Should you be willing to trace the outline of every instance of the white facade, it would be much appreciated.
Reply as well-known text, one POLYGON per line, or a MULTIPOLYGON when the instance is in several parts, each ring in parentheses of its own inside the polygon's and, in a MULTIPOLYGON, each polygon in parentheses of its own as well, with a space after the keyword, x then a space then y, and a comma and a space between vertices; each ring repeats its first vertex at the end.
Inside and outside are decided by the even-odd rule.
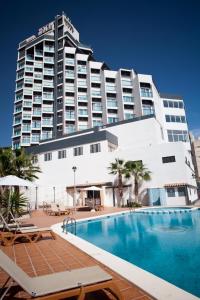
MULTIPOLYGON (((77 192, 77 205, 83 205, 87 196, 87 192, 82 189, 92 185, 98 185, 102 190, 100 194, 101 202, 104 206, 110 206, 117 205, 118 196, 116 180, 115 176, 109 174, 108 168, 111 162, 118 158, 125 160, 141 160, 151 172, 151 181, 143 183, 140 189, 140 198, 143 203, 149 205, 185 205, 190 203, 197 199, 196 184, 191 170, 185 162, 191 162, 191 155, 187 148, 187 143, 181 142, 174 142, 170 143, 165 141, 162 128, 157 119, 153 117, 144 117, 134 121, 126 121, 116 124, 105 126, 97 131, 90 130, 50 141, 46 141, 37 146, 28 148, 27 151, 37 156, 39 165, 42 171, 39 175, 38 186, 38 203, 42 204, 43 201, 51 202, 55 200, 57 202, 64 202, 68 205, 73 205, 74 187, 74 175, 72 167, 76 165, 75 184, 77 192), (91 153, 91 145, 98 144, 100 152, 91 153), (74 152, 76 147, 82 147, 82 155, 74 156, 74 152), (58 151, 64 150, 64 158, 58 158, 58 151), (46 161, 47 157, 47 152, 50 160, 46 161)), ((131 198, 133 198, 132 181, 128 181, 124 179, 124 205, 131 198)), ((35 190, 32 193, 32 202, 35 202, 35 190)))
POLYGON ((155 115, 162 128, 165 141, 172 140, 188 140, 188 131, 183 102, 180 97, 167 95, 163 98, 158 91, 154 83, 151 75, 138 74, 133 70, 121 69, 117 71, 111 71, 105 63, 95 61, 91 47, 79 43, 79 34, 70 21, 65 15, 56 16, 55 21, 39 29, 38 35, 29 38, 19 44, 18 55, 13 127, 13 148, 24 147, 39 144, 39 141, 57 137, 90 128, 146 115, 155 115), (163 101, 182 103, 182 108, 175 107, 165 107, 163 101))

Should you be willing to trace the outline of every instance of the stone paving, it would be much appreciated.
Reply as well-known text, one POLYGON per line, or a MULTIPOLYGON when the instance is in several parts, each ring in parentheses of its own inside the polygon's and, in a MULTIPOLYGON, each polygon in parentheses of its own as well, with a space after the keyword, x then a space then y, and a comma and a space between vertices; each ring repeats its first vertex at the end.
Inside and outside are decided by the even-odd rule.
MULTIPOLYGON (((31 277, 68 270, 96 265, 100 265, 105 270, 112 275, 115 283, 120 290, 125 300, 148 300, 153 299, 143 291, 114 272, 68 242, 57 236, 56 240, 53 240, 47 236, 35 243, 17 243, 13 246, 0 246, 0 248, 8 255, 31 277)), ((33 213, 31 219, 27 219, 25 222, 30 222, 40 227, 45 226, 49 226, 63 221, 64 216, 48 216, 41 210, 33 213)), ((16 285, 12 289, 10 295, 4 299, 29 299, 31 298, 16 285)), ((75 216, 77 219, 97 215, 119 211, 119 209, 107 209, 104 211, 92 213, 90 212, 76 212, 75 216)), ((97 293, 98 294, 88 295, 88 299, 114 299, 111 297, 107 297, 97 293)), ((6 280, 7 276, 1 269, 0 272, 0 286, 6 280)))

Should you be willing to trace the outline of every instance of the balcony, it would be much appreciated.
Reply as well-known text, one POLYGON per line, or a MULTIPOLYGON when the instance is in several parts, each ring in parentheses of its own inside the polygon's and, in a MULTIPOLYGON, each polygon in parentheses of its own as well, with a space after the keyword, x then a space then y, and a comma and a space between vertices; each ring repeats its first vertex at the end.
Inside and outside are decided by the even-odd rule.
POLYGON ((42 79, 43 77, 42 73, 35 73, 34 75, 35 79, 42 79))
POLYGON ((75 112, 73 111, 66 111, 65 114, 65 120, 75 120, 75 112))
POLYGON ((35 91, 42 91, 42 84, 34 84, 33 89, 35 91))
POLYGON ((78 101, 88 102, 86 101, 88 101, 87 96, 88 95, 78 95, 78 101))
POLYGON ((42 102, 42 97, 40 96, 34 96, 33 101, 33 103, 37 104, 41 104, 42 102))
POLYGON ((43 51, 41 50, 36 50, 35 52, 35 56, 37 56, 42 57, 43 55, 43 51))
POLYGON ((98 127, 103 125, 103 124, 102 120, 93 120, 93 127, 97 127, 98 125, 98 127))
POLYGON ((67 125, 65 128, 65 133, 68 134, 72 133, 76 131, 76 129, 75 125, 67 125))
POLYGON ((44 140, 52 138, 52 132, 50 131, 48 132, 43 133, 45 132, 43 132, 41 136, 41 139, 44 140))
POLYGON ((28 72, 33 72, 33 67, 27 66, 26 65, 25 71, 28 72))
POLYGON ((53 120, 51 119, 43 119, 42 122, 42 126, 53 126, 53 120))
POLYGON ((25 77, 24 82, 29 84, 33 84, 33 78, 26 78, 25 77))
POLYGON ((54 74, 54 70, 52 69, 45 69, 44 67, 44 75, 49 75, 53 76, 54 74))
POLYGON ((23 101, 23 106, 26 107, 32 107, 32 101, 23 100, 25 101, 23 101))
POLYGON ((24 113, 23 115, 23 119, 31 120, 32 114, 30 114, 24 113))
POLYGON ((106 91, 109 92, 115 92, 116 94, 116 86, 114 85, 106 85, 106 91))
POLYGON ((78 109, 78 114, 79 116, 83 116, 87 117, 88 115, 88 110, 86 109, 78 109))
POLYGON ((34 65, 35 68, 43 68, 43 63, 37 62, 35 62, 34 65))
POLYGON ((100 75, 91 75, 91 82, 101 82, 101 78, 100 75))
POLYGON ((21 135, 21 131, 19 130, 15 131, 14 130, 13 137, 21 136, 19 135, 21 135))
POLYGON ((41 127, 41 122, 39 121, 32 121, 32 129, 39 129, 40 131, 41 127))
POLYGON ((44 48, 44 52, 49 52, 54 53, 55 49, 56 48, 52 47, 45 46, 44 48))
POLYGON ((148 88, 140 88, 141 96, 142 97, 148 98, 152 98, 153 96, 152 90, 148 88))
POLYGON ((40 135, 32 135, 31 139, 31 143, 39 143, 40 137, 40 135))
POLYGON ((96 112, 102 112, 102 104, 100 103, 93 103, 92 106, 92 110, 96 112))
POLYGON ((33 61, 34 60, 34 56, 32 55, 26 55, 26 60, 33 61))
POLYGON ((133 84, 132 81, 127 80, 123 80, 121 81, 122 87, 132 87, 133 84))
POLYGON ((123 96, 123 102, 126 103, 130 104, 134 104, 134 97, 132 96, 123 96))
POLYGON ((144 106, 144 104, 142 107, 143 111, 143 115, 151 115, 155 114, 155 111, 153 107, 151 106, 146 106, 148 105, 144 106))
POLYGON ((71 98, 66 98, 65 101, 65 105, 68 106, 74 106, 75 104, 75 99, 73 98, 69 99, 71 98))
POLYGON ((68 65, 72 65, 72 67, 75 63, 74 59, 67 58, 65 61, 65 64, 68 65))
POLYGON ((34 108, 33 112, 33 116, 41 116, 41 110, 35 110, 34 108))
POLYGON ((82 125, 84 124, 78 126, 78 128, 79 132, 80 131, 88 129, 88 124, 86 124, 82 125))
POLYGON ((47 63, 54 64, 54 58, 52 57, 44 57, 44 62, 47 63))
POLYGON ((32 95, 32 88, 30 89, 24 89, 23 91, 25 96, 26 95, 32 95))
POLYGON ((53 93, 49 93, 43 92, 43 99, 46 100, 54 100, 53 93))
POLYGON ((30 137, 22 137, 22 144, 25 145, 29 145, 30 143, 30 137))
POLYGON ((53 113, 53 107, 43 107, 43 113, 53 113))
POLYGON ((108 123, 111 124, 109 123, 114 123, 119 121, 119 118, 117 117, 108 117, 108 123))
POLYGON ((15 118, 14 123, 14 125, 18 125, 21 124, 22 119, 20 118, 15 118))
POLYGON ((78 65, 77 70, 78 73, 82 74, 86 74, 87 73, 87 69, 86 66, 84 66, 80 65, 82 66, 78 65))
POLYGON ((23 95, 16 95, 15 103, 16 102, 21 101, 23 99, 23 95))
POLYGON ((31 130, 31 126, 29 125, 23 125, 22 127, 22 131, 25 132, 30 132, 31 130))
POLYGON ((15 108, 15 113, 19 113, 22 112, 22 106, 18 107, 15 108))
POLYGON ((70 92, 74 92, 75 89, 74 84, 70 85, 71 84, 66 84, 65 87, 65 91, 70 92))
POLYGON ((99 90, 92 90, 91 93, 92 96, 95 97, 101 97, 101 91, 99 90))
POLYGON ((131 112, 125 112, 124 114, 125 120, 134 118, 135 115, 131 112))
POLYGON ((78 87, 87 87, 87 83, 86 80, 78 80, 78 87))
POLYGON ((66 70, 65 72, 65 76, 66 78, 70 78, 74 79, 75 76, 74 73, 75 75, 74 71, 70 70, 66 70))
POLYGON ((118 105, 117 100, 107 100, 107 107, 110 108, 118 108, 118 105))
POLYGON ((48 81, 44 80, 43 83, 44 88, 45 87, 49 87, 53 88, 54 86, 54 85, 53 81, 48 81))

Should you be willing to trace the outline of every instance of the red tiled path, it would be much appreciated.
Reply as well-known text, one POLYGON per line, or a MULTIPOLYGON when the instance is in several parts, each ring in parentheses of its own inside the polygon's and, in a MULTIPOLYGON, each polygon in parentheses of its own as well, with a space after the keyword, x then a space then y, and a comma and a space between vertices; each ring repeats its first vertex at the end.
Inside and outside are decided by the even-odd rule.
MULTIPOLYGON (((125 300, 147 300, 153 299, 144 292, 105 266, 101 264, 68 242, 57 236, 56 240, 49 239, 48 237, 44 238, 36 243, 18 243, 11 247, 0 246, 1 249, 8 255, 30 276, 37 276, 67 270, 95 265, 100 265, 105 270, 112 275, 115 283, 120 290, 125 300)), ((55 217, 47 216, 41 211, 33 215, 31 222, 37 225, 44 226, 48 226, 63 220, 63 217, 55 217)), ((15 295, 12 294, 4 299, 29 299, 28 295, 22 291, 18 291, 14 288, 15 295)), ((7 276, 4 272, 0 270, 0 285, 6 280, 7 276)), ((86 212, 77 213, 77 211, 76 216, 77 218, 84 217, 89 214, 86 212)), ((104 300, 103 295, 98 298, 95 296, 91 299, 99 299, 104 300)))

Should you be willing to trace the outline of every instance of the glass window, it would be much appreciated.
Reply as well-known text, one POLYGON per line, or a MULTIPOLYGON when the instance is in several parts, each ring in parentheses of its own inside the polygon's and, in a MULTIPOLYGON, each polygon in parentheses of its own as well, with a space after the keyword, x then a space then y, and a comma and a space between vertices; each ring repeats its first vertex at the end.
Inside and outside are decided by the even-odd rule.
POLYGON ((48 161, 52 160, 52 154, 50 151, 49 153, 45 153, 44 156, 44 161, 48 161))
POLYGON ((167 196, 170 197, 175 197, 175 189, 173 188, 167 188, 167 196))
POLYGON ((94 153, 101 152, 101 147, 100 143, 96 143, 98 144, 94 144, 90 145, 90 153, 94 153))
POLYGON ((165 116, 166 122, 170 122, 170 116, 168 115, 165 116))
POLYGON ((163 103, 164 107, 168 107, 168 101, 164 100, 163 103))
POLYGON ((66 158, 66 150, 62 150, 58 151, 58 159, 61 159, 66 158))
POLYGON ((184 187, 178 187, 178 196, 181 197, 186 196, 186 188, 184 187))
POLYGON ((83 147, 78 147, 74 148, 74 156, 78 156, 83 155, 83 147))
POLYGON ((168 156, 166 157, 162 157, 162 162, 165 163, 171 163, 176 161, 175 158, 175 156, 168 156))

